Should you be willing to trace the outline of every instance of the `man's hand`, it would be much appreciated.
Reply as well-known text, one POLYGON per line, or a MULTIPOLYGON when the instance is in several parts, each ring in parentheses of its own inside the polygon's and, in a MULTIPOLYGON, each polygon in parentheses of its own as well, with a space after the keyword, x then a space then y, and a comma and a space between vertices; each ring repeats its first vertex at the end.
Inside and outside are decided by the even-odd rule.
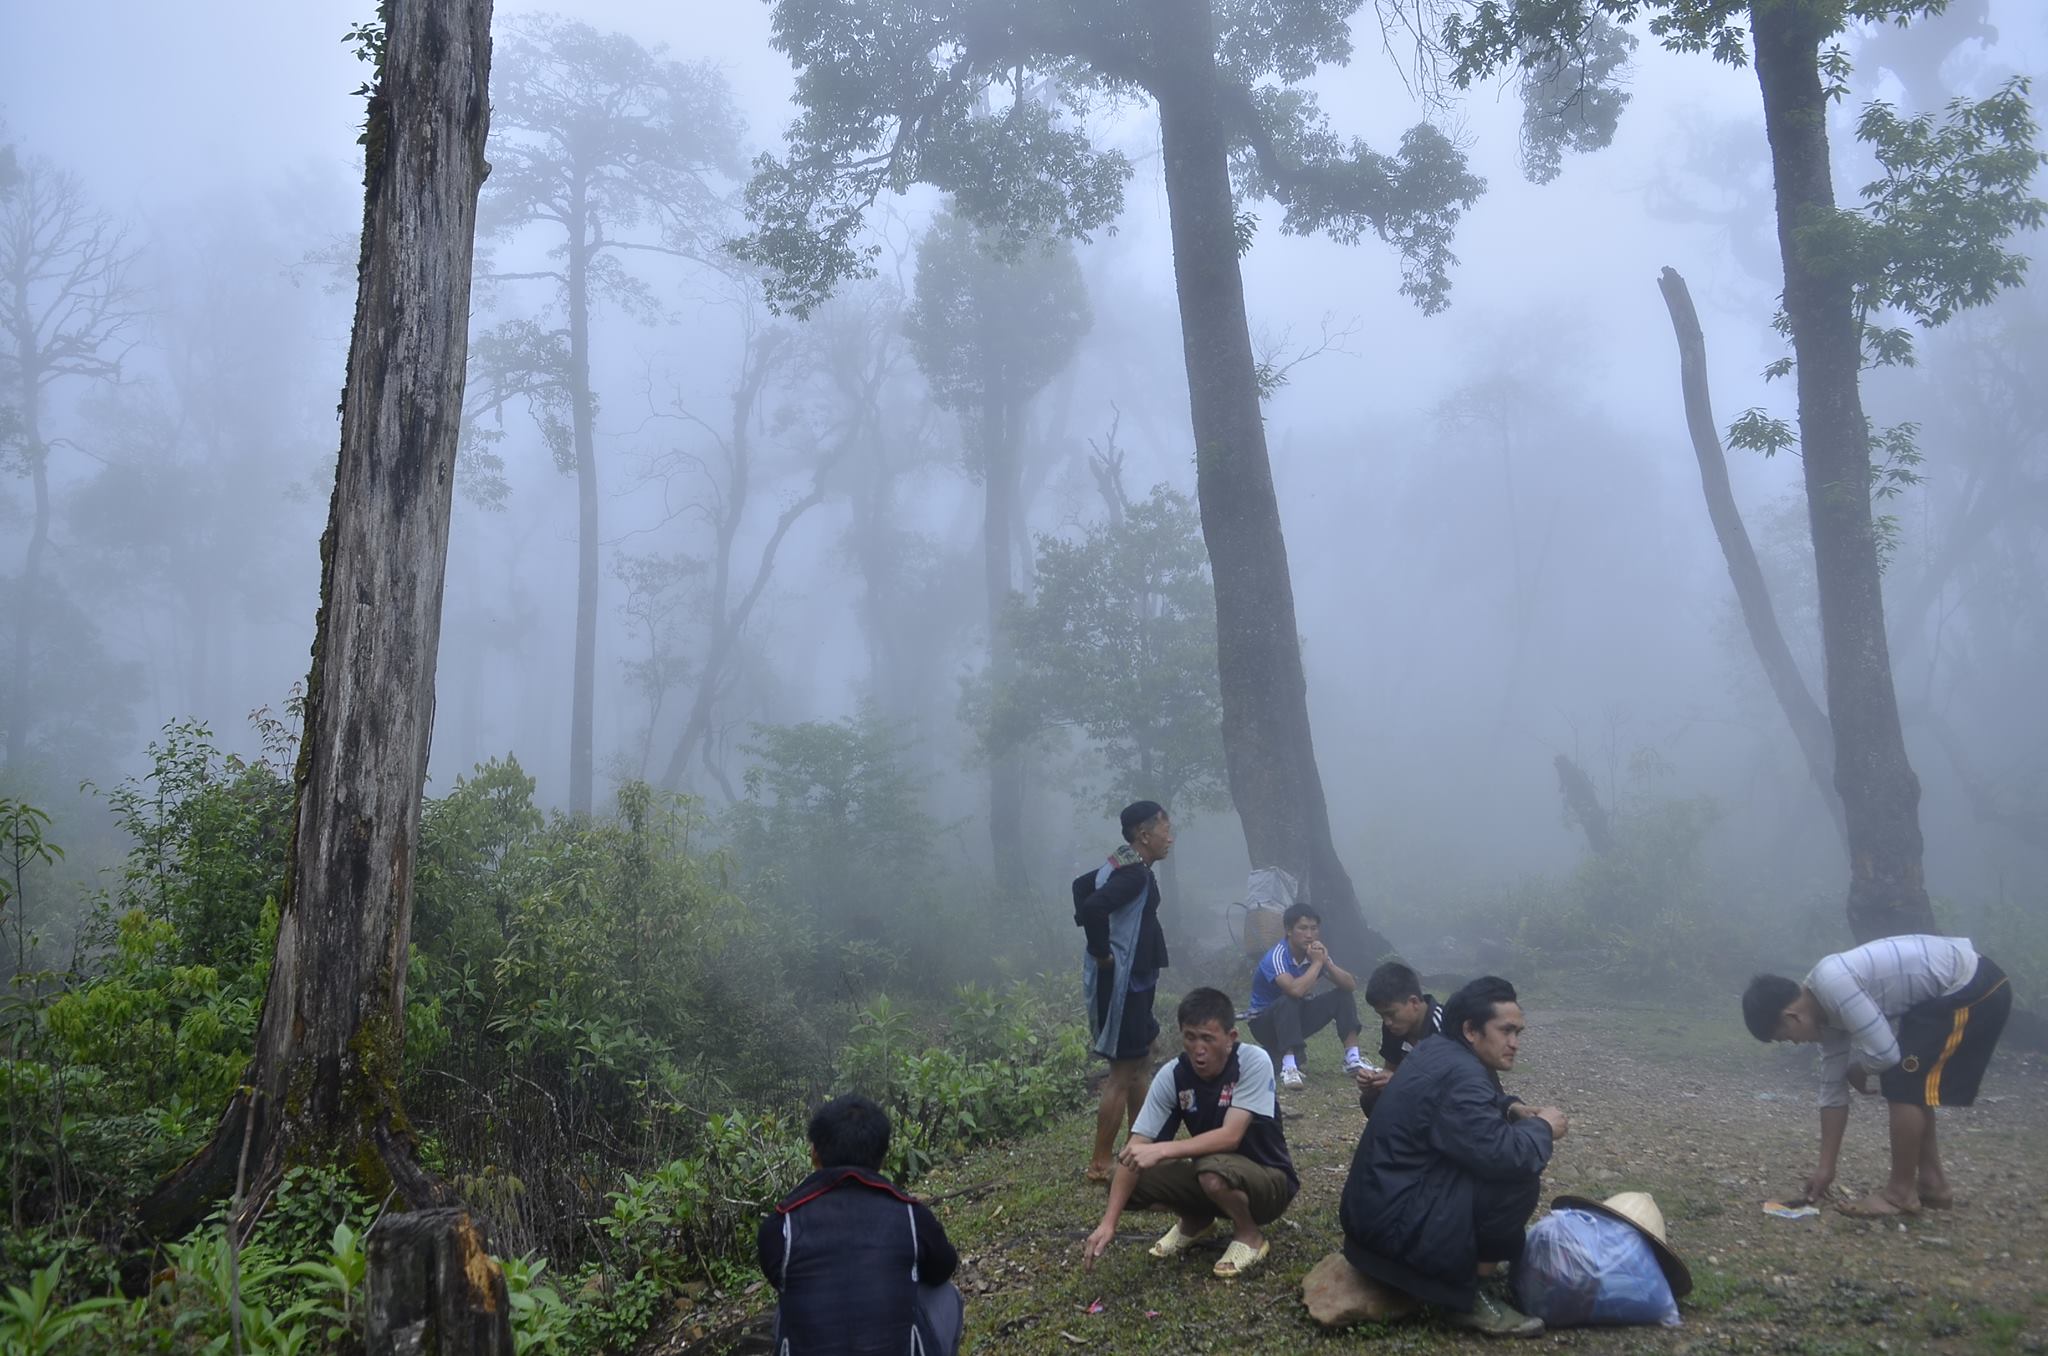
POLYGON ((1369 1068, 1361 1065, 1354 1069, 1354 1079, 1359 1090, 1371 1090, 1384 1087, 1391 1077, 1391 1071, 1386 1069, 1369 1068))
POLYGON ((1094 1262, 1105 1253, 1115 1238, 1115 1225, 1105 1218, 1088 1236, 1083 1245, 1084 1269, 1092 1269, 1094 1262))
POLYGON ((1551 1128, 1553 1141, 1559 1141, 1567 1136, 1569 1125, 1569 1118, 1562 1109, 1555 1107, 1542 1107, 1533 1111, 1531 1115, 1544 1121, 1551 1128))
POLYGON ((1155 1166, 1165 1159, 1167 1145, 1162 1142, 1150 1142, 1142 1144, 1134 1144, 1127 1142, 1117 1156, 1119 1162, 1136 1171, 1143 1171, 1155 1166))
POLYGON ((1816 1169, 1807 1179, 1803 1189, 1803 1202, 1809 1204, 1818 1204, 1829 1195, 1835 1175, 1832 1169, 1816 1169))
POLYGON ((1113 968, 1115 961, 1114 953, 1110 953, 1095 958, 1098 968, 1113 968))
POLYGON ((1328 961, 1328 953, 1325 944, 1318 940, 1309 943, 1307 949, 1308 957, 1312 963, 1323 963, 1328 961))
POLYGON ((1873 1090, 1869 1085, 1869 1072, 1861 1065, 1851 1066, 1847 1074, 1847 1082, 1858 1094, 1871 1095, 1873 1090))

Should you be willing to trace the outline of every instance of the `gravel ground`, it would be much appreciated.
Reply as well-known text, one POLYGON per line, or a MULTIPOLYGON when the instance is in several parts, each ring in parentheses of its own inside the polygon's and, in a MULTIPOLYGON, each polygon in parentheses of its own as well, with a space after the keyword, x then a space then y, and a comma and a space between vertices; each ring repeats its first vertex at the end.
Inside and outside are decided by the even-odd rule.
MULTIPOLYGON (((1596 1352, 2048 1352, 2048 1083, 2040 1058, 2000 1052, 1976 1107, 1943 1112, 1939 1131, 1958 1206, 1903 1222, 1853 1220, 1832 1211, 1798 1222, 1764 1216, 1761 1202, 1797 1192, 1818 1144, 1810 1051, 1755 1044, 1731 1011, 1531 1005, 1520 1065, 1507 1084, 1527 1101, 1564 1106, 1572 1123, 1551 1164, 1544 1196, 1649 1190, 1697 1281, 1679 1327, 1557 1331, 1530 1343, 1596 1352)), ((1338 1242, 1337 1202, 1361 1121, 1341 1078, 1336 1042, 1326 1032, 1311 1044, 1308 1087, 1282 1098, 1303 1191, 1278 1227, 1267 1266, 1234 1284, 1207 1276, 1215 1247, 1172 1264, 1147 1258, 1143 1246, 1166 1225, 1163 1216, 1127 1214, 1118 1244, 1093 1273, 1079 1268, 1079 1244, 1101 1213, 1102 1192, 1081 1180, 1090 1123, 1078 1116, 1045 1136, 973 1155, 921 1182, 964 1255, 959 1280, 969 1299, 969 1348, 977 1353, 1271 1351, 1444 1351, 1488 1344, 1428 1318, 1325 1334, 1299 1304, 1300 1277, 1338 1242)), ((690 1314, 656 1349, 667 1353, 765 1351, 756 1295, 690 1314)), ((1860 1194, 1882 1183, 1886 1164, 1882 1106, 1873 1099, 1854 1108, 1837 1190, 1860 1194)))

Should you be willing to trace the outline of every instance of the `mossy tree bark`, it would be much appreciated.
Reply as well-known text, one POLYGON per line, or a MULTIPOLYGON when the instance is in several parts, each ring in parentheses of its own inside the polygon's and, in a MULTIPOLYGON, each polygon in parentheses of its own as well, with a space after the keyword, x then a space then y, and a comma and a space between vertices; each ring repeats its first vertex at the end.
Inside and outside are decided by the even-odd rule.
POLYGON ((1304 898, 1318 906, 1332 951, 1347 967, 1368 967, 1393 948, 1365 921, 1353 883, 1336 853, 1313 743, 1288 557, 1272 476, 1244 295, 1229 157, 1232 141, 1210 0, 1150 0, 1148 11, 1158 70, 1151 87, 1159 104, 1163 166, 1190 395, 1201 519, 1214 577, 1223 740, 1231 792, 1254 866, 1282 866, 1299 878, 1304 898))
POLYGON ((356 313, 341 409, 341 451, 322 553, 323 575, 285 889, 270 979, 246 1082, 206 1147, 162 1184, 143 1207, 143 1227, 158 1238, 185 1230, 246 1174, 245 1202, 254 1206, 291 1161, 337 1158, 413 1206, 446 1204, 446 1188, 417 1165, 398 1094, 415 851, 429 746, 458 425, 462 411, 477 196, 485 175, 491 0, 388 0, 386 45, 366 127, 366 198, 356 313))
POLYGON ((1834 742, 1834 786, 1842 801, 1851 871, 1846 914, 1856 940, 1937 930, 1923 876, 1923 840, 1918 815, 1920 787, 1904 746, 1885 627, 1877 533, 1871 503, 1872 468, 1868 424, 1860 399, 1861 342, 1853 300, 1854 261, 1829 250, 1827 228, 1836 213, 1826 126, 1828 96, 1820 72, 1820 48, 1840 27, 1829 6, 1778 0, 1753 0, 1750 13, 1756 65, 1774 171, 1778 233, 1785 275, 1784 305, 1796 359, 1799 437, 1813 543, 1826 675, 1826 706, 1834 742))

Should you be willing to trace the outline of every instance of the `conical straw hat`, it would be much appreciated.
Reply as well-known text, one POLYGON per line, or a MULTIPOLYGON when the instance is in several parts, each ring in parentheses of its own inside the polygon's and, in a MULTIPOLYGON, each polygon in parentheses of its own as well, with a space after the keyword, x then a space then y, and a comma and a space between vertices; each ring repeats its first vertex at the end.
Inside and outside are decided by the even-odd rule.
POLYGON ((1578 1196, 1562 1195, 1553 1200, 1551 1209, 1580 1209, 1606 1215, 1624 1222, 1635 1228, 1651 1246, 1669 1282, 1674 1298, 1682 1298, 1690 1292, 1693 1283, 1687 1266, 1668 1243, 1663 1215, 1650 1193, 1630 1191, 1618 1193, 1601 1202, 1578 1196))

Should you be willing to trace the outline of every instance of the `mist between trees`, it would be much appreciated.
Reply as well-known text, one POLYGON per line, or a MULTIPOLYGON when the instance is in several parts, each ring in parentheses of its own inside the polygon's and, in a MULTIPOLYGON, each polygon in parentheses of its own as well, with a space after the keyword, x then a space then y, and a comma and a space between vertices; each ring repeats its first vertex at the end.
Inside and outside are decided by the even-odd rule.
MULTIPOLYGON (((2028 267, 2042 237, 2031 73, 2048 28, 2022 4, 1279 3, 1184 0, 924 7, 883 0, 784 0, 689 23, 668 10, 497 14, 474 254, 444 580, 433 570, 432 754, 411 868, 384 1081, 418 1164, 488 1220, 531 1342, 576 1351, 632 1340, 680 1285, 734 1285, 755 1210, 801 1169, 801 1107, 834 1087, 879 1094, 907 1127, 892 1168, 910 1178, 971 1143, 1046 1127, 1084 1096, 1065 881, 1111 850, 1118 805, 1163 800, 1180 839, 1165 875, 1175 956, 1222 967, 1250 868, 1288 869, 1352 969, 1390 950, 1440 972, 1495 965, 1707 996, 1859 937, 1930 928, 1970 933, 2036 1005, 2048 980, 2048 722, 2037 692, 2048 663, 2048 311, 2028 267)), ((58 1275, 50 1310, 103 1289, 160 1182, 227 1124, 290 927, 295 792, 337 433, 332 412, 360 258, 347 152, 381 145, 342 68, 307 57, 333 116, 227 131, 271 152, 174 185, 62 130, 77 84, 135 124, 138 92, 23 67, 0 135, 0 889, 7 946, 9 1280, 58 1275)), ((166 1315, 247 1293, 250 1325, 344 1348, 359 1324, 361 1233, 405 1169, 279 1157, 252 1223, 185 1230, 166 1315)), ((385 61, 381 25, 275 21, 279 49, 385 61)), ((109 39, 108 71, 154 69, 143 32, 109 39)), ((74 1342, 149 1316, 80 1309, 74 1342)), ((63 52, 69 19, 33 30, 63 52)))

